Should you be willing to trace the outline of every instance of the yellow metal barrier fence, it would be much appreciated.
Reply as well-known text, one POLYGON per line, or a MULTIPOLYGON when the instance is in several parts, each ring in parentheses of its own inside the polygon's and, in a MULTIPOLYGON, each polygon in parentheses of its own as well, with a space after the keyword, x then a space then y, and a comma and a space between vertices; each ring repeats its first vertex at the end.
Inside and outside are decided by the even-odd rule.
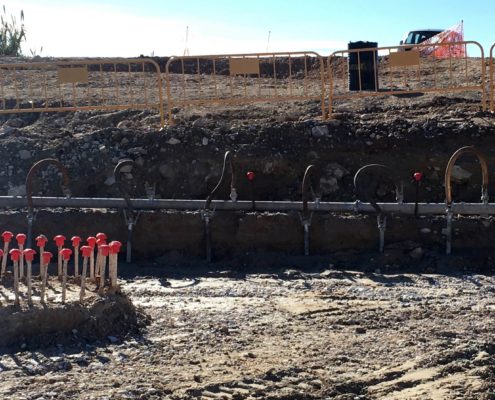
POLYGON ((375 96, 421 93, 441 93, 475 91, 481 93, 481 109, 486 110, 486 76, 484 54, 483 48, 478 42, 470 41, 463 42, 427 44, 425 45, 381 47, 361 49, 340 50, 333 53, 328 57, 327 65, 329 84, 329 115, 333 114, 334 100, 375 96), (467 58, 467 51, 469 47, 476 47, 482 55, 478 58, 467 58), (435 53, 442 53, 442 57, 437 57, 435 53))
POLYGON ((90 110, 153 109, 158 109, 161 119, 161 125, 164 125, 162 82, 159 66, 154 60, 144 59, 114 59, 59 61, 34 63, 0 64, 0 114, 35 112, 54 112, 90 110))
POLYGON ((325 94, 325 78, 323 58, 316 52, 263 53, 171 57, 166 65, 167 104, 169 122, 173 123, 172 112, 173 107, 206 106, 212 104, 234 105, 246 103, 315 100, 321 100, 322 116, 326 117, 325 94))
POLYGON ((489 62, 490 68, 490 79, 489 77, 490 83, 490 110, 491 112, 495 112, 495 63, 494 56, 495 44, 493 44, 490 49, 490 58, 489 62))

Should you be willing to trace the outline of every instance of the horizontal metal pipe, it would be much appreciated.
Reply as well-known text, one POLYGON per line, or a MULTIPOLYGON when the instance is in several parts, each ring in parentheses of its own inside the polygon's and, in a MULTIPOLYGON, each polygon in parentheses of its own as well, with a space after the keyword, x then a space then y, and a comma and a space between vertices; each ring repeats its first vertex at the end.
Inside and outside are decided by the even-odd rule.
MULTIPOLYGON (((40 208, 54 208, 58 207, 96 209, 122 209, 127 208, 126 200, 119 198, 91 198, 39 197, 33 197, 33 206, 40 208)), ((204 208, 205 200, 173 199, 131 199, 132 208, 146 210, 199 210, 204 208)), ((309 211, 352 213, 376 213, 371 203, 352 202, 308 202, 309 211)), ((476 215, 495 215, 495 203, 482 204, 478 203, 453 203, 451 207, 453 214, 476 215)), ((304 203, 289 201, 256 201, 256 210, 261 212, 268 211, 273 212, 302 211, 304 203)), ((220 211, 252 211, 252 201, 233 201, 213 200, 210 209, 220 211)), ((377 203, 384 213, 414 214, 415 203, 377 203)), ((446 213, 446 203, 418 203, 418 214, 442 215, 446 213)), ((0 196, 0 207, 7 208, 23 208, 28 206, 26 197, 0 196)))

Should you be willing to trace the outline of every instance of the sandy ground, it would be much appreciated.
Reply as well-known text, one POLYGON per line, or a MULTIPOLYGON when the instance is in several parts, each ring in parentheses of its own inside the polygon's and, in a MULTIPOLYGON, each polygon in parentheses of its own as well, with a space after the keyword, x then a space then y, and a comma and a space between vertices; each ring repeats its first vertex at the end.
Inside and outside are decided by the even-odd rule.
POLYGON ((0 399, 255 399, 490 399, 495 398, 493 365, 495 349, 492 342, 495 278, 481 275, 383 275, 330 269, 319 273, 302 273, 296 270, 286 270, 278 274, 257 274, 238 276, 227 273, 170 279, 162 277, 138 277, 123 283, 123 290, 152 317, 152 322, 139 336, 109 337, 93 343, 78 340, 76 334, 70 343, 32 351, 23 350, 0 355, 0 399))

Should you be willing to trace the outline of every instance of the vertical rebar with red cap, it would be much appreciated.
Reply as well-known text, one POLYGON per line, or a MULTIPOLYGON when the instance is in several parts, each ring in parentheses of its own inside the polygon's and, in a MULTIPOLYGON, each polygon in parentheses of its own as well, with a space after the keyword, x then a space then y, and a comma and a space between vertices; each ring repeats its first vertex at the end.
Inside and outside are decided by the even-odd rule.
POLYGON ((100 272, 99 290, 100 294, 103 294, 103 290, 105 285, 105 281, 106 267, 107 258, 109 254, 110 246, 106 244, 102 244, 99 246, 101 255, 100 268, 99 272, 100 272))
POLYGON ((14 280, 14 289, 15 301, 15 305, 19 305, 20 301, 19 300, 19 260, 21 255, 21 251, 18 249, 11 249, 9 253, 10 257, 13 262, 14 280))
POLYGON ((74 250, 74 276, 77 277, 79 276, 79 250, 81 239, 79 236, 73 236, 71 239, 74 250))
POLYGON ((2 236, 4 243, 3 253, 2 260, 0 278, 3 278, 6 272, 7 261, 9 254, 9 245, 13 236, 12 232, 8 231, 3 231, 2 236))
POLYGON ((62 303, 65 304, 66 296, 67 277, 68 263, 72 254, 72 250, 68 248, 62 248, 60 251, 60 255, 63 261, 62 274, 62 303))
POLYGON ((96 284, 98 282, 98 278, 100 275, 102 261, 101 246, 107 244, 105 239, 104 238, 100 236, 100 238, 97 238, 96 245, 97 249, 95 267, 95 275, 94 279, 96 284))
POLYGON ((415 184, 415 203, 414 214, 417 219, 418 216, 418 210, 419 194, 419 190, 421 183, 423 179, 423 174, 420 172, 415 172, 413 175, 413 180, 415 184))
POLYGON ((88 262, 90 257, 93 253, 93 249, 89 246, 82 246, 80 249, 82 254, 83 260, 82 267, 81 282, 80 297, 80 301, 82 302, 85 294, 86 280, 88 266, 88 262))
POLYGON ((113 241, 109 243, 110 248, 109 263, 109 267, 110 285, 112 290, 117 290, 118 264, 118 254, 122 245, 120 241, 113 241))
POLYGON ((63 272, 62 271, 63 260, 62 259, 61 253, 60 253, 64 245, 66 238, 62 235, 58 235, 54 237, 54 238, 57 248, 58 271, 58 277, 61 281, 63 272))
POLYGON ((26 248, 23 252, 24 257, 26 261, 27 266, 26 277, 26 281, 28 289, 28 301, 31 305, 32 301, 32 262, 36 253, 36 251, 32 249, 28 248, 26 248))
POLYGON ((24 255, 23 253, 24 247, 26 240, 26 235, 22 233, 20 233, 16 235, 16 238, 18 246, 18 247, 21 253, 19 263, 19 279, 23 279, 24 277, 24 255))
POLYGON ((43 254, 45 247, 46 244, 48 240, 45 235, 40 234, 40 235, 36 237, 36 244, 39 249, 40 261, 39 260, 40 268, 40 277, 42 281, 44 277, 44 268, 42 268, 43 264, 43 254))
POLYGON ((91 236, 86 239, 88 247, 92 248, 91 249, 91 252, 89 258, 89 271, 90 269, 89 277, 92 281, 94 279, 95 273, 94 255, 94 251, 96 244, 97 239, 95 237, 91 236))
POLYGON ((48 267, 51 260, 53 256, 51 252, 45 251, 44 251, 41 256, 42 262, 41 260, 42 266, 39 267, 43 270, 43 273, 41 274, 42 278, 42 283, 40 296, 41 298, 41 302, 44 303, 45 301, 45 293, 47 284, 48 274, 48 267))
POLYGON ((250 192, 252 204, 252 208, 254 212, 255 210, 255 202, 254 189, 255 173, 252 171, 248 171, 246 174, 246 178, 248 179, 250 187, 250 192))

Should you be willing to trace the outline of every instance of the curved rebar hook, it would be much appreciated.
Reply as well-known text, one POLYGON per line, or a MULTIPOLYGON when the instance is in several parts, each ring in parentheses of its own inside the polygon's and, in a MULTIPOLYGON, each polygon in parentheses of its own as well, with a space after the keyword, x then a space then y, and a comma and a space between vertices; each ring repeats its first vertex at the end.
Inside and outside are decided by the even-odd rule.
POLYGON ((304 231, 304 255, 308 257, 310 248, 309 241, 309 228, 311 224, 312 214, 308 209, 308 192, 311 192, 315 200, 315 203, 318 204, 320 196, 316 194, 311 179, 316 169, 315 165, 310 165, 306 168, 302 183, 302 197, 303 207, 302 212, 300 216, 304 231))
POLYGON ((317 203, 320 197, 319 191, 315 191, 314 188, 313 183, 311 179, 315 175, 316 167, 313 165, 309 165, 306 169, 304 175, 302 183, 302 196, 303 208, 302 213, 304 218, 309 216, 308 207, 308 192, 311 192, 317 203))
MULTIPOLYGON (((145 176, 145 173, 143 169, 131 159, 123 159, 118 162, 114 169, 114 178, 119 190, 122 194, 127 206, 127 213, 124 208, 124 215, 128 230, 128 234, 126 252, 126 261, 130 264, 132 256, 132 234, 133 228, 136 223, 139 216, 139 212, 134 215, 133 204, 132 206, 131 197, 121 179, 119 173, 123 167, 130 166, 138 169, 141 175, 145 176)), ((153 200, 155 193, 155 189, 154 185, 150 185, 146 179, 145 182, 145 189, 148 199, 153 200)))
MULTIPOLYGON (((388 173, 387 180, 393 184, 395 188, 396 201, 401 204, 403 200, 403 183, 401 180, 399 185, 393 178, 393 171, 387 166, 380 164, 370 164, 364 166, 357 171, 354 177, 354 185, 358 198, 362 196, 369 201, 377 213, 377 225, 379 232, 379 250, 382 254, 384 246, 386 223, 387 218, 384 214, 382 210, 378 205, 375 199, 375 193, 371 194, 371 190, 376 191, 379 183, 375 180, 373 185, 367 185, 366 190, 363 189, 359 179, 363 173, 367 172, 372 169, 378 169, 388 173)), ((384 180, 381 176, 379 180, 384 180)))
MULTIPOLYGON (((403 200, 403 184, 401 180, 399 184, 392 178, 393 172, 391 168, 387 166, 380 164, 369 164, 362 167, 358 170, 354 176, 354 184, 355 190, 359 201, 359 197, 364 197, 364 201, 365 200, 369 201, 378 214, 383 214, 381 208, 379 207, 373 194, 370 193, 371 189, 370 185, 363 190, 362 186, 359 180, 363 173, 365 173, 373 169, 380 169, 390 174, 388 178, 389 182, 393 184, 395 188, 395 194, 397 202, 401 203, 403 200)), ((373 187, 376 191, 377 185, 373 187)))
POLYGON ((227 163, 229 163, 231 173, 230 196, 231 200, 235 202, 237 199, 237 192, 235 186, 236 181, 235 178, 235 172, 232 153, 230 151, 226 151, 223 164, 221 176, 217 184, 210 193, 207 198, 204 209, 202 212, 202 217, 204 221, 204 230, 206 249, 206 260, 211 263, 212 255, 211 235, 210 228, 210 222, 213 215, 213 211, 210 208, 213 197, 220 188, 226 178, 227 163))
POLYGON ((54 159, 46 158, 48 159, 43 159, 37 162, 32 166, 27 175, 25 183, 26 187, 26 195, 29 212, 33 212, 32 187, 32 181, 35 173, 42 167, 49 165, 54 165, 59 171, 62 175, 62 179, 61 188, 65 196, 69 197, 71 196, 70 187, 69 189, 70 182, 70 178, 67 170, 63 164, 59 160, 54 159))
POLYGON ((483 204, 487 204, 489 199, 488 192, 488 180, 489 178, 487 162, 485 156, 477 149, 473 146, 466 146, 457 150, 450 158, 446 168, 445 175, 446 212, 447 221, 446 234, 446 253, 447 255, 451 254, 452 246, 452 222, 453 218, 452 207, 452 194, 451 177, 454 165, 460 156, 466 153, 474 154, 478 159, 480 163, 482 172, 482 183, 481 200, 483 204))
POLYGON ((32 196, 33 184, 33 180, 34 176, 39 169, 48 165, 54 165, 62 175, 61 187, 63 194, 67 197, 71 197, 71 192, 69 187, 70 183, 70 178, 67 170, 63 164, 59 160, 48 158, 47 159, 43 159, 33 164, 26 177, 25 185, 26 187, 26 196, 28 208, 28 226, 27 243, 30 248, 31 246, 32 226, 34 219, 34 209, 32 196))
MULTIPOLYGON (((119 173, 123 167, 128 166, 138 169, 141 175, 145 176, 145 171, 137 164, 131 159, 121 159, 115 167, 113 172, 115 181, 120 191, 121 192, 129 210, 131 212, 133 207, 131 203, 131 198, 122 181, 119 173)), ((146 179, 144 183, 146 193, 148 198, 153 199, 154 195, 154 186, 149 184, 149 183, 146 179)))
POLYGON ((213 197, 220 188, 226 178, 227 163, 229 163, 231 174, 231 181, 230 188, 231 190, 230 197, 232 201, 237 201, 237 192, 235 187, 236 181, 235 176, 235 172, 232 153, 230 151, 226 151, 224 158, 223 166, 221 176, 217 184, 210 193, 207 198, 204 209, 209 211, 213 197))
POLYGON ((446 168, 445 175, 445 185, 446 203, 447 207, 450 207, 452 203, 452 192, 451 177, 453 168, 456 162, 460 156, 466 153, 470 153, 475 155, 478 159, 480 163, 482 172, 482 185, 481 200, 484 204, 488 203, 489 198, 488 195, 488 184, 489 176, 487 163, 486 158, 478 149, 473 146, 466 146, 461 148, 454 152, 449 161, 446 168))

